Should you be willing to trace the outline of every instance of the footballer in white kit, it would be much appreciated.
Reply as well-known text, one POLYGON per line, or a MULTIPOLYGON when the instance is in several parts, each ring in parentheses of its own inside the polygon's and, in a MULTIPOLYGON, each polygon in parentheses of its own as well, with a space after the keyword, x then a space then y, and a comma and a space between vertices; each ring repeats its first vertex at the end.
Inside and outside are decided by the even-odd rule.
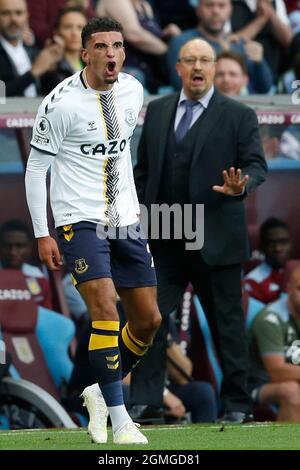
MULTIPOLYGON (((83 69, 60 83, 43 101, 39 108, 34 127, 31 143, 32 148, 43 152, 45 168, 51 165, 51 186, 50 191, 51 205, 61 247, 69 270, 72 274, 74 283, 100 277, 112 277, 118 287, 131 287, 155 285, 156 281, 151 254, 144 239, 99 240, 97 236, 97 223, 102 227, 126 227, 136 224, 135 230, 139 231, 138 220, 139 206, 133 176, 130 147, 130 142, 143 102, 143 87, 133 76, 120 72, 117 80, 111 90, 100 92, 89 88, 83 69), (111 267, 109 252, 117 254, 120 250, 128 254, 128 264, 132 262, 132 256, 138 259, 137 270, 131 264, 131 270, 127 269, 123 254, 119 264, 118 256, 114 256, 115 261, 111 267)), ((48 235, 47 225, 43 226, 33 218, 36 238, 48 235)), ((29 168, 34 169, 34 153, 29 160, 29 168)))
POLYGON ((134 183, 130 152, 130 141, 143 101, 143 90, 141 84, 131 76, 121 73, 125 58, 123 27, 119 22, 107 17, 91 18, 82 29, 82 58, 86 65, 85 69, 64 80, 44 99, 39 109, 34 127, 25 179, 27 200, 38 244, 39 256, 50 270, 60 270, 62 262, 61 252, 74 283, 86 303, 91 320, 91 331, 88 349, 88 358, 97 382, 85 388, 81 395, 89 414, 88 432, 93 442, 100 444, 108 442, 107 419, 109 414, 113 433, 113 442, 117 444, 147 444, 148 440, 132 420, 124 404, 122 380, 141 359, 151 345, 162 318, 156 302, 156 277, 151 254, 147 242, 142 236, 138 219, 139 207, 134 183), (47 196, 46 175, 51 165, 50 199, 59 241, 60 251, 55 239, 49 235, 47 220, 47 196), (124 307, 127 323, 122 327, 116 305, 116 288, 124 307))

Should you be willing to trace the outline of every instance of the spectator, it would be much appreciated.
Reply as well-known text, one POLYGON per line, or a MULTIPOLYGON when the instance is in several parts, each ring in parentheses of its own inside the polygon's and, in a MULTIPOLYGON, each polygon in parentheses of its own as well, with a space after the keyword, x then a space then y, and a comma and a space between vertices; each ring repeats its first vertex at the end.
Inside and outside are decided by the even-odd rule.
POLYGON ((218 94, 213 87, 215 64, 214 50, 209 43, 201 39, 192 39, 181 48, 177 68, 183 86, 182 91, 151 102, 148 107, 138 151, 138 161, 135 171, 136 186, 140 202, 146 205, 149 211, 153 204, 181 205, 192 204, 194 229, 197 204, 205 204, 204 220, 199 221, 199 225, 204 226, 204 244, 202 249, 194 245, 192 250, 186 245, 187 239, 173 236, 182 228, 180 222, 171 224, 171 239, 150 240, 158 278, 158 299, 165 323, 158 333, 148 354, 132 372, 132 386, 136 375, 136 391, 131 403, 140 404, 150 395, 153 400, 155 391, 143 390, 149 382, 145 376, 163 367, 165 332, 168 328, 167 317, 177 307, 190 280, 207 316, 221 362, 224 375, 221 396, 225 414, 222 419, 228 422, 244 422, 251 419, 250 410, 251 406, 246 390, 247 352, 241 303, 241 264, 248 256, 247 231, 245 221, 243 198, 265 180, 266 166, 259 136, 257 117, 253 110, 240 103, 218 94))
POLYGON ((300 422, 300 346, 300 268, 296 268, 292 273, 287 288, 288 296, 280 299, 269 305, 257 315, 249 330, 249 345, 251 362, 250 385, 254 402, 261 404, 274 404, 279 405, 277 420, 284 422, 300 422))
POLYGON ((217 55, 216 66, 216 71, 214 83, 219 92, 227 96, 238 96, 248 94, 247 86, 249 81, 249 79, 246 65, 242 57, 238 54, 231 51, 224 51, 217 55))
POLYGON ((4 81, 6 85, 6 94, 8 97, 13 96, 22 96, 33 97, 39 95, 39 90, 38 79, 46 72, 56 65, 62 56, 63 50, 63 45, 60 38, 55 37, 54 42, 46 47, 39 53, 31 46, 24 45, 23 40, 23 34, 27 27, 28 14, 25 0, 0 0, 0 79, 4 81))
POLYGON ((285 5, 283 0, 269 1, 271 0, 235 0, 233 3, 233 10, 231 18, 231 24, 232 30, 241 38, 247 41, 252 40, 260 42, 264 49, 264 56, 272 71, 275 82, 277 81, 278 75, 280 68, 283 52, 287 50, 292 38, 293 34, 290 27, 285 5))
POLYGON ((67 7, 60 11, 57 20, 55 34, 62 38, 64 42, 64 51, 63 58, 58 63, 55 70, 47 73, 43 76, 43 85, 42 87, 43 95, 47 95, 55 86, 66 78, 72 75, 83 68, 84 64, 81 58, 81 52, 82 48, 81 41, 81 31, 87 21, 84 11, 79 7, 74 7, 67 7))
POLYGON ((168 57, 169 72, 172 86, 176 89, 180 89, 180 81, 175 71, 175 65, 177 60, 180 47, 187 41, 194 38, 202 38, 209 42, 217 54, 223 50, 232 50, 242 55, 246 61, 249 76, 251 91, 258 93, 267 93, 271 88, 273 81, 271 72, 265 60, 260 60, 257 51, 257 46, 251 42, 246 42, 235 36, 229 36, 229 22, 232 9, 231 4, 231 0, 201 0, 196 10, 198 18, 198 24, 197 28, 188 30, 176 37, 172 39, 169 46, 168 57), (259 76, 259 81, 256 77, 259 76))
POLYGON ((52 309, 52 301, 49 283, 42 272, 38 267, 27 263, 28 259, 30 258, 32 247, 32 235, 28 228, 22 220, 9 220, 0 227, 0 269, 14 269, 22 271, 26 278, 27 284, 32 296, 33 300, 40 305, 50 309, 52 309))
POLYGON ((288 227, 286 223, 276 218, 268 218, 262 225, 260 231, 260 248, 265 257, 265 261, 259 265, 247 274, 244 280, 244 287, 250 296, 266 304, 273 302, 278 299, 283 290, 284 267, 290 256, 292 246, 288 227))

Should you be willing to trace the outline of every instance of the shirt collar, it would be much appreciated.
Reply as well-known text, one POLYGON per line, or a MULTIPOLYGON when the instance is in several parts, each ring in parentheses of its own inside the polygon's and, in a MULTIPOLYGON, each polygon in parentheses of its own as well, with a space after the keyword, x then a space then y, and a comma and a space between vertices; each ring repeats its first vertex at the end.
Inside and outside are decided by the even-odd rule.
MULTIPOLYGON (((198 100, 197 100, 202 106, 205 110, 207 108, 210 101, 214 93, 214 86, 212 86, 208 92, 198 100)), ((188 99, 183 89, 182 89, 180 93, 180 97, 179 99, 178 106, 180 106, 185 100, 189 100, 188 99)))
POLYGON ((16 51, 14 50, 23 48, 23 44, 22 40, 19 40, 17 44, 17 46, 14 46, 2 36, 0 34, 0 41, 4 49, 9 50, 16 51))

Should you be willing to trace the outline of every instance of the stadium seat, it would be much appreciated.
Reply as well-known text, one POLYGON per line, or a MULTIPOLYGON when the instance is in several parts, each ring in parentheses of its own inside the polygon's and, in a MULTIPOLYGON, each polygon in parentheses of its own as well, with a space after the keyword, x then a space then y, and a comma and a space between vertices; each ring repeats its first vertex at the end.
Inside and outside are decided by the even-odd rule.
MULTIPOLYGON (((200 302, 197 296, 194 294, 193 301, 193 306, 191 312, 191 317, 196 316, 204 342, 205 348, 205 355, 202 351, 202 356, 206 355, 206 359, 204 363, 208 364, 209 371, 213 374, 213 381, 217 391, 219 392, 221 387, 221 383, 223 375, 216 353, 215 348, 209 326, 207 320, 200 302)), ((195 328, 192 332, 192 337, 195 330, 195 328)), ((192 343, 194 343, 194 338, 193 336, 192 343)), ((201 360, 201 366, 204 364, 201 360)), ((197 340, 195 343, 199 344, 197 340)))
POLYGON ((248 292, 247 291, 243 291, 242 297, 243 305, 243 309, 245 317, 246 326, 246 330, 249 329, 254 320, 256 316, 265 306, 265 304, 249 296, 248 292))
POLYGON ((180 310, 179 308, 180 316, 179 338, 180 342, 187 350, 193 365, 193 370, 192 374, 194 379, 209 382, 218 392, 220 381, 220 369, 216 357, 212 340, 207 321, 197 296, 194 293, 193 287, 190 283, 183 296, 183 300, 180 310))
POLYGON ((19 376, 40 386, 58 400, 60 399, 60 391, 63 381, 68 382, 72 371, 72 363, 68 355, 68 348, 71 340, 74 336, 75 330, 72 320, 42 307, 38 307, 32 299, 26 283, 26 279, 22 272, 15 270, 0 270, 0 324, 2 336, 5 342, 7 350, 12 354, 13 364, 19 376))

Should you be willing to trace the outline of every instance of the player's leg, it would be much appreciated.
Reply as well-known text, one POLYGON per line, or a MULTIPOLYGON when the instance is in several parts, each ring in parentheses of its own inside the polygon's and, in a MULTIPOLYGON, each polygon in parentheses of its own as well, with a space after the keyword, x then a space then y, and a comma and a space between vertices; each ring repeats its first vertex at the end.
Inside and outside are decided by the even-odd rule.
MULTIPOLYGON (((122 386, 122 377, 120 355, 118 346, 119 326, 119 319, 116 307, 116 294, 113 282, 111 278, 110 261, 110 241, 98 238, 96 232, 96 225, 88 222, 83 222, 70 226, 65 226, 58 230, 61 245, 69 271, 79 291, 86 303, 92 322, 92 331, 89 344, 89 360, 98 378, 98 383, 86 388, 82 394, 86 402, 90 416, 89 430, 95 442, 106 442, 107 437, 106 426, 107 413, 106 404, 110 415, 113 428, 116 429, 125 423, 133 423, 124 406, 122 386)), ((147 443, 143 435, 139 440, 134 435, 129 443, 147 443)))
POLYGON ((160 325, 161 321, 161 317, 156 300, 156 286, 151 287, 131 288, 118 288, 118 292, 120 296, 125 312, 127 320, 126 324, 122 329, 119 341, 120 349, 122 360, 122 366, 123 376, 126 376, 129 371, 139 362, 152 343, 154 336, 160 325))
MULTIPOLYGON (((144 356, 133 356, 123 339, 125 329, 121 330, 120 347, 124 374, 129 371, 135 361, 141 360, 132 370, 130 390, 131 414, 139 420, 143 420, 144 412, 149 419, 152 413, 159 419, 162 402, 162 394, 165 380, 167 336, 169 328, 169 315, 179 304, 188 281, 182 269, 180 253, 176 244, 170 248, 165 244, 159 243, 159 247, 154 247, 156 258, 155 264, 158 278, 158 298, 159 310, 162 316, 162 322, 151 346, 144 356)), ((131 282, 135 284, 136 288, 130 291, 126 289, 126 283, 118 288, 118 292, 123 299, 123 303, 125 307, 129 330, 133 329, 137 338, 143 334, 145 316, 153 322, 156 314, 153 314, 157 307, 153 311, 153 301, 157 300, 153 296, 154 291, 143 290, 147 282, 150 287, 153 282, 153 266, 152 257, 146 244, 142 241, 134 249, 128 248, 126 253, 132 253, 134 258, 140 261, 134 270, 131 269, 130 278, 131 282), (147 302, 143 297, 146 292, 147 302)))
POLYGON ((279 404, 279 411, 277 417, 277 421, 286 422, 300 422, 300 384, 295 381, 288 381, 280 383, 269 383, 264 385, 259 389, 259 393, 257 399, 258 403, 279 404))
POLYGON ((111 243, 112 263, 111 267, 114 281, 118 292, 121 298, 128 322, 124 327, 120 335, 119 343, 122 360, 123 374, 124 376, 138 363, 142 356, 146 353, 161 322, 161 316, 157 305, 156 294, 156 286, 157 282, 152 255, 151 255, 147 240, 143 239, 140 230, 139 224, 135 224, 126 228, 127 232, 126 237, 114 239, 111 243))
POLYGON ((110 415, 113 429, 116 429, 122 425, 131 421, 124 405, 122 385, 122 370, 118 345, 119 327, 119 320, 116 305, 116 295, 114 286, 111 279, 106 278, 92 280, 82 283, 78 287, 81 294, 87 305, 92 321, 92 331, 89 344, 89 360, 99 380, 99 385, 110 415))

